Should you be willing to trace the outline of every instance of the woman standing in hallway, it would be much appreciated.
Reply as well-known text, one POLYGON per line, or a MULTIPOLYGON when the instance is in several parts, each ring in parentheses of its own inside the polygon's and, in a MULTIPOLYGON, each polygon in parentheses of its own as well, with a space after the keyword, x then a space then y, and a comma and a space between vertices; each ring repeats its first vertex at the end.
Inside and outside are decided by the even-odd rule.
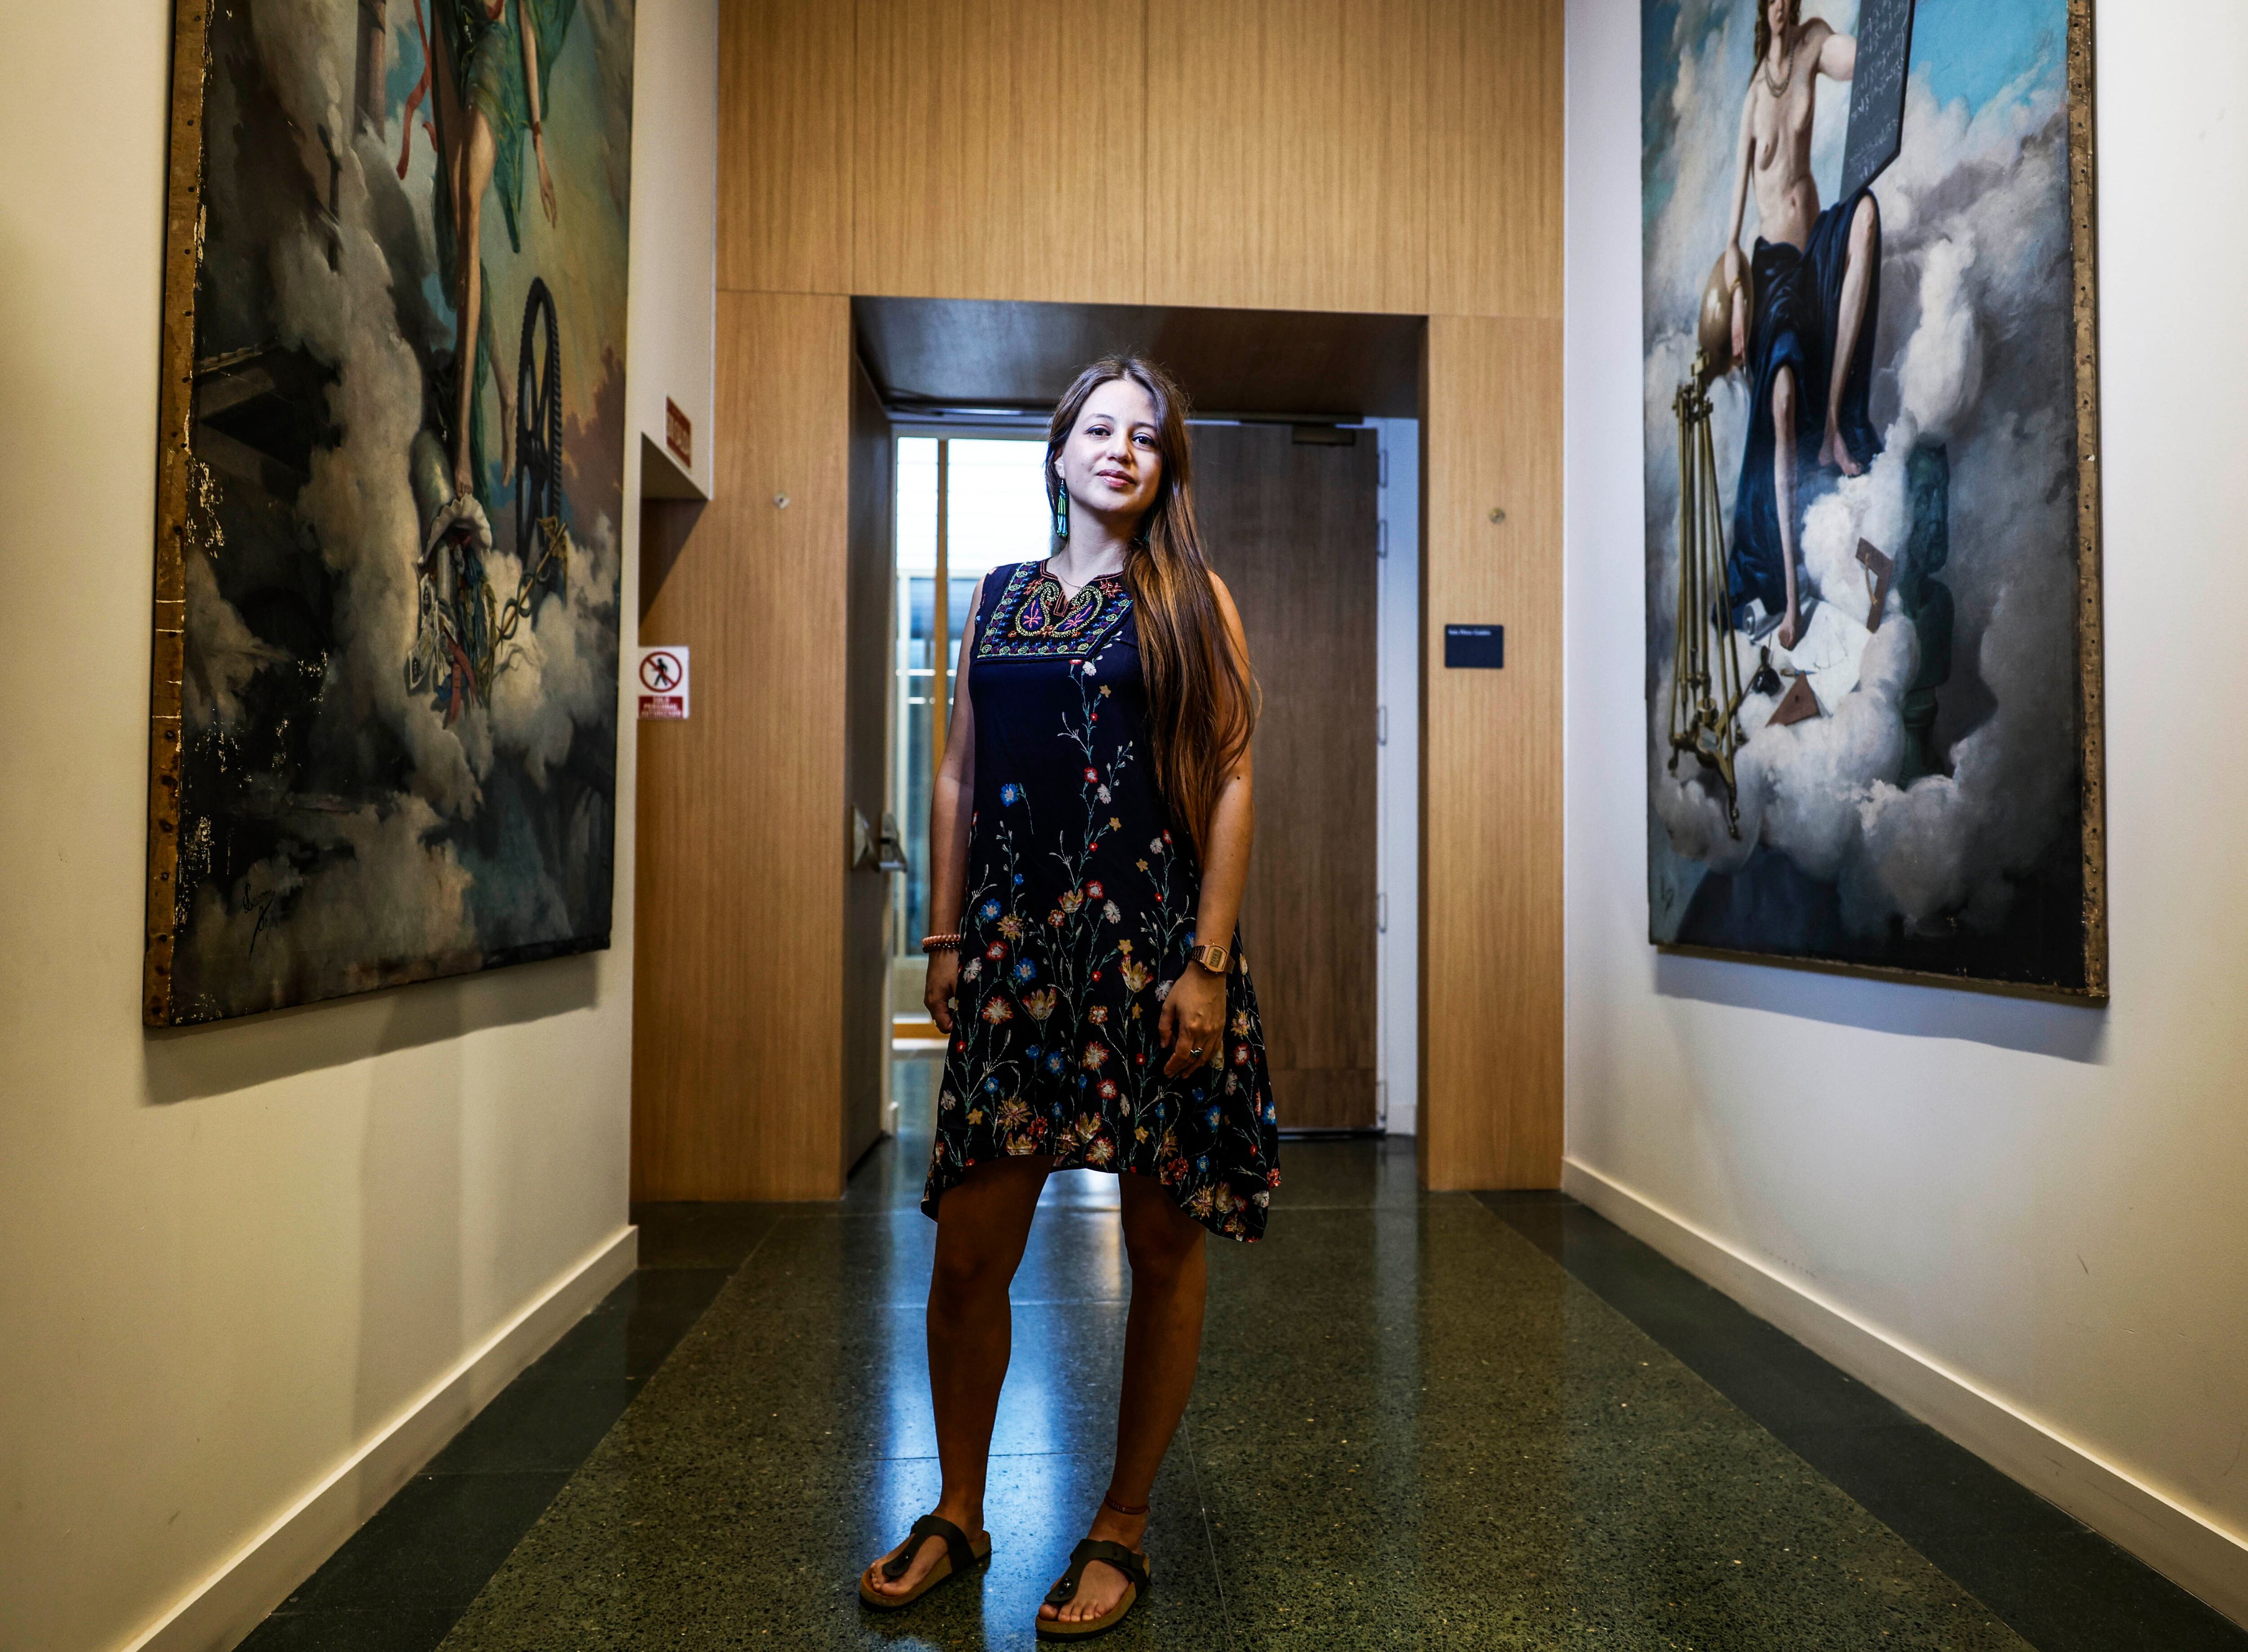
POLYGON ((1205 1230, 1245 1241, 1260 1236, 1277 1171, 1277 1126, 1257 1008, 1235 931, 1254 828, 1250 751, 1257 694, 1234 602, 1204 560, 1194 518, 1183 396, 1162 370, 1135 358, 1108 358, 1081 372, 1051 419, 1045 477, 1055 546, 1045 560, 994 569, 979 583, 959 648, 959 696, 931 813, 933 934, 925 1002, 950 1041, 923 1209, 940 1224, 928 1313, 929 1357, 943 1484, 937 1508, 859 1580, 867 1604, 893 1610, 989 1557, 982 1507, 991 1433, 1011 1343, 1008 1293, 1048 1173, 1078 1167, 1115 1172, 1133 1281, 1112 1479, 1085 1539, 1038 1614, 1041 1638, 1077 1638, 1115 1627, 1148 1584, 1142 1540, 1152 1484, 1193 1388, 1206 1287, 1205 1230))

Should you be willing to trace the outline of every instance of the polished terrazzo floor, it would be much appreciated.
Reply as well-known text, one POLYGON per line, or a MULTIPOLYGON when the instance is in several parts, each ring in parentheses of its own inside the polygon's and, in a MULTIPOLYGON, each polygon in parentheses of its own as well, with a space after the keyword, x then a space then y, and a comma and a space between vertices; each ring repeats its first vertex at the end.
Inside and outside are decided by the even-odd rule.
MULTIPOLYGON (((2242 1647, 2248 1636, 1566 1200, 1419 1194, 1408 1142, 1291 1142, 1266 1243, 1213 1247, 1210 1308, 1197 1394, 1156 1489, 1149 1600, 1110 1648, 2073 1649, 2242 1647)), ((249 1644, 375 1649, 442 1644, 449 1652, 737 1646, 1029 1648, 1034 1611, 1104 1487, 1127 1287, 1110 1179, 1078 1172, 1053 1179, 1014 1290, 1016 1359, 1000 1408, 987 1516, 996 1545, 990 1572, 894 1617, 863 1612, 851 1577, 934 1501, 938 1473, 926 1397, 922 1311, 935 1227, 918 1213, 920 1141, 910 1135, 875 1154, 840 1204, 645 1212, 658 1312, 578 1341, 620 1352, 641 1319, 641 1361, 676 1341, 661 1367, 572 1409, 580 1465, 564 1482, 521 1418, 477 1443, 484 1417, 451 1450, 456 1476, 484 1463, 488 1500, 552 1498, 479 1592, 466 1587, 476 1543, 435 1541, 404 1492, 369 1530, 391 1523, 390 1594, 353 1616, 349 1577, 380 1569, 383 1544, 355 1540, 249 1644), (686 1330, 679 1306, 701 1294, 709 1305, 686 1330)), ((586 1365, 565 1345, 545 1382, 586 1365)))

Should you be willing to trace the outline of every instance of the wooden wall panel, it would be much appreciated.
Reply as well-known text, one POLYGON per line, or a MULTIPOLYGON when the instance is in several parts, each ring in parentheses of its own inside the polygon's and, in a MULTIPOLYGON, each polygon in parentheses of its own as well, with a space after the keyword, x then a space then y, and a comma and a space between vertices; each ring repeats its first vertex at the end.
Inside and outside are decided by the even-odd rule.
MULTIPOLYGON (((1423 705, 1422 1167, 1431 1186, 1552 1185, 1560 1148, 1559 433, 1562 0, 1135 0, 1097 17, 1043 0, 727 0, 722 37, 719 284, 748 294, 860 293, 1429 313, 1423 437, 1427 678, 1423 705), (1440 633, 1447 618, 1506 623, 1510 664, 1500 673, 1444 672, 1440 633)), ((848 323, 845 300, 744 296, 722 304, 720 493, 653 600, 646 637, 696 645, 696 723, 644 731, 634 1183, 644 1196, 830 1196, 843 1143, 840 1008, 848 323)))
POLYGON ((1137 304, 1144 289, 1144 34, 1141 0, 1088 10, 1075 0, 859 0, 853 291, 867 294, 1137 304))
POLYGON ((1264 308, 1417 312, 1427 307, 1427 0, 1148 0, 1148 302, 1264 308))
POLYGON ((633 1194, 646 1200, 832 1198, 840 1193, 848 448, 851 347, 847 298, 822 296, 721 293, 717 311, 716 499, 699 517, 651 607, 641 638, 691 648, 692 720, 640 725, 633 1194))
POLYGON ((1427 308, 1430 313, 1558 317, 1561 314, 1563 202, 1563 0, 1430 0, 1429 133, 1429 271, 1427 308))
MULTIPOLYGON (((850 370, 846 806, 856 808, 879 836, 888 785, 894 642, 895 454, 893 429, 872 381, 854 356, 850 370)), ((844 875, 843 1122, 840 1165, 846 1173, 882 1133, 891 1038, 888 875, 871 866, 855 866, 844 875)))
POLYGON ((1435 1189, 1558 1186, 1563 1116, 1561 345, 1559 321, 1434 317, 1429 323, 1425 422, 1421 949, 1422 1080, 1418 1144, 1423 1182, 1435 1189), (1445 623, 1504 623, 1506 661, 1503 670, 1444 668, 1445 623))
POLYGON ((834 0, 725 0, 721 9, 717 263, 719 288, 846 294, 853 291, 851 262, 854 34, 851 8, 834 0))

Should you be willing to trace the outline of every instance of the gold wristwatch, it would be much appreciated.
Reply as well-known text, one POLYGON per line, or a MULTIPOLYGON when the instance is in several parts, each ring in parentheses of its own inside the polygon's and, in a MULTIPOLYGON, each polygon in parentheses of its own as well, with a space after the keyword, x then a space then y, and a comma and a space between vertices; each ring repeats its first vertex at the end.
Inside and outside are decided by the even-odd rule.
POLYGON ((1230 955, 1226 948, 1215 944, 1205 944, 1189 948, 1189 959, 1199 964, 1211 974, 1222 977, 1226 974, 1230 955))

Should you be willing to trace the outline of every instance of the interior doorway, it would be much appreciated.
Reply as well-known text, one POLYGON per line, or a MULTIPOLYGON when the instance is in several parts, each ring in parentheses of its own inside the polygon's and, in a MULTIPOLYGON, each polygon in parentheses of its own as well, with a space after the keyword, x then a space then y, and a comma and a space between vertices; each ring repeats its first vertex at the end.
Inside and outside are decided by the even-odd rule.
POLYGON ((1241 917, 1244 947, 1254 971, 1279 1116, 1294 1129, 1378 1129, 1376 950, 1379 886, 1376 829, 1379 451, 1373 432, 1342 427, 1235 423, 1194 430, 1199 518, 1214 564, 1232 591, 1251 645, 1264 704, 1255 740, 1258 833, 1241 917))
POLYGON ((920 997, 925 965, 917 941, 935 927, 929 915, 928 827, 935 772, 942 758, 958 645, 979 579, 991 567, 1045 556, 1049 540, 1040 475, 1040 447, 1033 434, 1014 429, 982 436, 904 433, 896 437, 896 538, 890 800, 899 823, 907 869, 892 884, 892 1004, 908 1037, 917 1037, 925 1017, 920 997))
MULTIPOLYGON (((952 691, 951 668, 976 582, 988 567, 1043 557, 1048 547, 1041 467, 1045 414, 1079 367, 1103 353, 1137 348, 1177 374, 1194 404, 1197 504, 1212 560, 1240 605, 1266 702, 1258 738, 1258 833, 1242 918, 1244 947, 1257 977, 1284 1131, 1413 1129, 1417 1073, 1416 968, 1408 915, 1417 905, 1418 387, 1424 325, 1420 318, 917 300, 854 299, 857 353, 893 431, 894 544, 887 648, 891 664, 884 765, 904 864, 884 900, 881 987, 891 1006, 890 1130, 930 1086, 941 1043, 921 1004, 920 935, 928 932, 927 812, 952 691)), ((853 495, 860 495, 861 461, 854 442, 853 495)))

